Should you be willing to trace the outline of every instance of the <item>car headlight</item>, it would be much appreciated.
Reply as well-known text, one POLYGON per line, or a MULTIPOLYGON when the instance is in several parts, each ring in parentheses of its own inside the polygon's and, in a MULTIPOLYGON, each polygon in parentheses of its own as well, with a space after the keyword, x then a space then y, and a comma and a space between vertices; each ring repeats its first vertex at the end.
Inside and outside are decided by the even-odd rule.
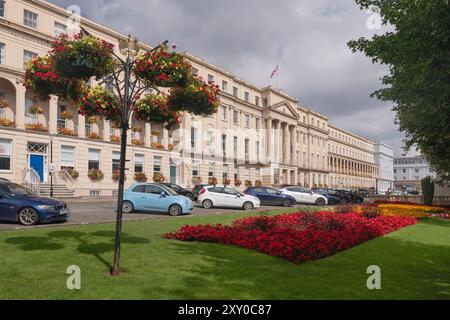
POLYGON ((54 211, 55 209, 55 207, 50 205, 39 205, 38 208, 45 211, 54 211))

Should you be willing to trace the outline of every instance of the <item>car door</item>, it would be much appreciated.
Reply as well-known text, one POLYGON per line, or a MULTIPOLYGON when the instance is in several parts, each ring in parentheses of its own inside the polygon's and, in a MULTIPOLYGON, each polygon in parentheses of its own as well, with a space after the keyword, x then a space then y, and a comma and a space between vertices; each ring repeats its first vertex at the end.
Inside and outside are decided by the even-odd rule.
POLYGON ((304 203, 313 204, 315 203, 316 197, 314 196, 313 195, 311 190, 304 188, 300 188, 301 193, 304 200, 303 201, 304 203))
POLYGON ((167 212, 172 202, 171 196, 162 188, 160 186, 152 185, 148 185, 146 189, 146 199, 144 205, 145 209, 147 210, 161 212, 167 212))
POLYGON ((267 204, 274 205, 278 205, 282 203, 282 199, 279 193, 281 193, 277 190, 269 188, 266 189, 267 197, 267 204))
POLYGON ((261 204, 268 204, 268 195, 266 192, 265 188, 254 188, 253 191, 254 196, 258 198, 259 199, 261 204))
POLYGON ((228 205, 227 204, 227 196, 225 193, 224 188, 220 187, 213 187, 208 189, 209 195, 208 193, 208 198, 213 202, 214 206, 219 207, 228 205))
POLYGON ((243 207, 243 200, 239 193, 236 191, 230 188, 224 188, 224 192, 223 195, 225 204, 224 205, 228 207, 243 207))
POLYGON ((2 185, 0 185, 0 220, 15 221, 17 220, 17 209, 18 209, 15 203, 16 200, 9 198, 9 190, 6 186, 2 185))
POLYGON ((147 197, 146 190, 146 185, 138 185, 128 192, 127 192, 125 196, 125 200, 128 200, 132 202, 135 209, 136 210, 143 210, 145 209, 144 204, 147 197))
POLYGON ((304 202, 304 198, 303 193, 299 192, 301 191, 300 188, 287 188, 285 189, 289 192, 286 194, 288 194, 292 196, 296 199, 296 201, 300 203, 304 202))

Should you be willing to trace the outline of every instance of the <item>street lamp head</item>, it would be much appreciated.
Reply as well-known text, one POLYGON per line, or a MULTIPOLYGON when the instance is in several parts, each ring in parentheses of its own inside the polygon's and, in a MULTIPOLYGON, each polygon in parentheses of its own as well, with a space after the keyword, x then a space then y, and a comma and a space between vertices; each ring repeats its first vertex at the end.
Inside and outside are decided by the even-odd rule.
POLYGON ((139 46, 137 38, 132 38, 130 34, 127 39, 120 39, 119 42, 119 49, 122 55, 134 57, 138 55, 139 50, 139 46))

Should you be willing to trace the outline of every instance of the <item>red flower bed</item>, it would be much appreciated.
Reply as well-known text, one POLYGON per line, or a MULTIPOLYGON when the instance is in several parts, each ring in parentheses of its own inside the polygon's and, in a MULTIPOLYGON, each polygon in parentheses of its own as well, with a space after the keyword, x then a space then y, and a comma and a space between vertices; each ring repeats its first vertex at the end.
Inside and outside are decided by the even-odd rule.
POLYGON ((183 241, 200 241, 234 245, 245 248, 257 250, 273 256, 284 258, 298 264, 311 260, 324 258, 345 250, 372 239, 416 223, 418 219, 407 217, 378 216, 369 219, 357 213, 340 214, 324 212, 314 214, 302 213, 283 215, 272 217, 253 217, 235 221, 231 226, 215 225, 200 225, 196 227, 187 225, 179 229, 178 232, 166 234, 166 239, 175 239, 183 241))

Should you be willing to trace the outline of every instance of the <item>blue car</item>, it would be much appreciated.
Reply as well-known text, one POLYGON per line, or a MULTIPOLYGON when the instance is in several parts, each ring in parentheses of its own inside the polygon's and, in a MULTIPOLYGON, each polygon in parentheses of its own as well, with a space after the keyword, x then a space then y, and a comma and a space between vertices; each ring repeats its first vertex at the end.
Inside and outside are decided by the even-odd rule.
POLYGON ((26 226, 34 225, 39 223, 43 223, 67 221, 70 215, 70 211, 66 203, 55 199, 35 195, 29 190, 17 184, 10 182, 0 181, 0 220, 18 222, 26 226))
POLYGON ((188 198, 178 194, 170 188, 157 184, 139 183, 131 186, 124 194, 124 199, 122 207, 124 213, 131 213, 135 211, 143 211, 167 213, 172 216, 186 215, 191 213, 193 209, 193 202, 188 198))
POLYGON ((292 206, 296 204, 296 199, 290 195, 284 194, 279 190, 273 188, 265 187, 248 187, 244 192, 245 194, 250 195, 257 197, 260 201, 262 205, 271 205, 288 207, 292 206))

